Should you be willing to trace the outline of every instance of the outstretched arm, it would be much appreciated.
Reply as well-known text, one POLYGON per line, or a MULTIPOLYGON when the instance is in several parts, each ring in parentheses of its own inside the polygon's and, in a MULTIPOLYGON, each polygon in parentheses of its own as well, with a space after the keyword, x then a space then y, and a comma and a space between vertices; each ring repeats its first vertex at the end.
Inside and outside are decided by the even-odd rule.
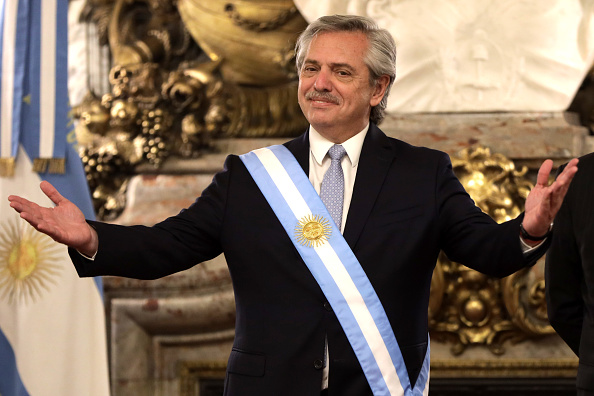
MULTIPOLYGON (((549 160, 544 161, 538 172, 537 183, 528 196, 525 205, 525 216, 522 223, 525 230, 532 236, 541 236, 546 234, 561 205, 566 194, 572 179, 577 171, 578 160, 574 158, 567 165, 563 171, 551 185, 548 184, 549 176, 553 166, 553 162, 549 160)), ((526 243, 534 245, 539 241, 525 241, 526 243)))
POLYGON ((24 219, 39 231, 49 236, 56 241, 73 248, 88 256, 92 256, 97 252, 98 246, 98 237, 96 232, 85 220, 84 214, 78 207, 64 197, 47 181, 43 181, 40 185, 41 190, 45 193, 56 206, 52 208, 43 207, 22 197, 11 195, 7 198, 10 202, 10 206, 20 213, 20 217, 24 219))

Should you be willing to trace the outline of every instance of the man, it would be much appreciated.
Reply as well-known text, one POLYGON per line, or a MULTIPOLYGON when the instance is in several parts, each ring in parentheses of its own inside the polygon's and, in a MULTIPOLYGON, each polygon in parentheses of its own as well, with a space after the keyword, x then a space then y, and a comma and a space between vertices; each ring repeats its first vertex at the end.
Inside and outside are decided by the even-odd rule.
POLYGON ((237 310, 235 339, 227 369, 224 395, 316 395, 322 393, 345 396, 380 394, 420 395, 427 392, 428 370, 427 310, 431 277, 440 248, 452 259, 492 276, 505 276, 532 263, 543 254, 544 240, 576 168, 575 159, 551 186, 546 185, 552 162, 545 162, 539 173, 537 184, 527 199, 525 215, 500 226, 478 209, 453 174, 448 155, 388 138, 378 127, 395 74, 395 46, 390 34, 365 17, 331 16, 314 21, 298 39, 299 103, 311 126, 304 135, 274 149, 289 162, 268 168, 268 149, 240 157, 229 156, 222 171, 191 207, 152 227, 125 227, 88 221, 48 183, 40 186, 57 206, 51 210, 11 195, 11 206, 40 231, 71 247, 71 256, 80 276, 113 275, 150 279, 180 271, 224 253, 233 281, 237 310), (276 206, 286 201, 289 209, 319 207, 317 191, 325 199, 323 209, 313 211, 307 223, 298 222, 294 236, 288 217, 276 206), (365 290, 354 297, 336 298, 335 289, 349 288, 352 284, 365 290), (291 189, 291 179, 278 179, 290 174, 300 189, 291 189), (327 282, 325 268, 339 282, 327 282), (362 334, 353 335, 354 327, 361 327, 362 334), (311 249, 321 253, 310 260, 311 249), (521 230, 528 246, 522 248, 521 230), (325 215, 331 215, 334 222, 329 224, 325 215), (333 246, 346 240, 339 250, 333 246), (76 250, 92 259, 84 259, 76 250))
POLYGON ((576 354, 579 358, 577 381, 578 395, 594 395, 594 211, 592 206, 594 202, 594 152, 580 158, 580 171, 568 190, 567 195, 555 219, 555 230, 545 266, 548 313, 551 325, 576 354))

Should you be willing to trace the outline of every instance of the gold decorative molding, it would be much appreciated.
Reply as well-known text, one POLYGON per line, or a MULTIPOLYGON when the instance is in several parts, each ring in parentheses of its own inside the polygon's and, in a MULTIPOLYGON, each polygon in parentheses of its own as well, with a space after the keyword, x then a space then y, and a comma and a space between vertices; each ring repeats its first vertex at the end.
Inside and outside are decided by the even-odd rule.
POLYGON ((268 86, 281 85, 297 78, 294 62, 294 45, 298 34, 306 28, 307 23, 297 10, 292 0, 178 0, 178 8, 180 15, 191 35, 212 61, 222 60, 221 71, 224 80, 237 82, 242 85, 268 86))
MULTIPOLYGON (((451 352, 455 355, 461 355, 469 346, 485 346, 495 355, 505 355, 504 343, 509 340, 514 343, 555 333, 547 319, 543 277, 532 269, 524 269, 502 280, 492 278, 450 260, 442 253, 439 258, 432 281, 429 308, 430 332, 433 340, 451 343, 451 352)), ((464 150, 452 157, 453 169, 462 184, 478 206, 498 222, 503 222, 516 217, 522 212, 525 200, 533 184, 525 179, 526 169, 517 170, 513 162, 500 154, 492 154, 488 148, 475 146, 464 150)))
POLYGON ((291 0, 213 1, 207 2, 191 0, 88 0, 82 16, 85 20, 98 26, 99 41, 109 46, 113 60, 109 78, 112 91, 100 97, 91 93, 73 109, 74 118, 79 120, 76 133, 98 216, 107 220, 115 218, 123 210, 126 179, 142 164, 158 168, 170 157, 195 158, 212 149, 217 138, 256 137, 290 137, 301 133, 307 125, 297 102, 297 85, 293 50, 296 38, 306 24, 291 0))
POLYGON ((451 359, 431 361, 431 378, 438 378, 538 378, 559 377, 564 378, 576 376, 577 372, 578 363, 577 359, 527 359, 505 360, 473 360, 451 359))
POLYGON ((0 177, 10 177, 14 176, 15 166, 15 158, 13 157, 10 157, 6 158, 0 158, 0 177))

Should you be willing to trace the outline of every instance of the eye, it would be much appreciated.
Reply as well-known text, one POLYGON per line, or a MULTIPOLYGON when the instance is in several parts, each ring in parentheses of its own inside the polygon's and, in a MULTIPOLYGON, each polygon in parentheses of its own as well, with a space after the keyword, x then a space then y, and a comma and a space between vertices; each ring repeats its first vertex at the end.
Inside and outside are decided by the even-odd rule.
POLYGON ((312 73, 317 71, 317 67, 311 65, 307 65, 303 67, 302 71, 306 73, 312 73))
POLYGON ((338 70, 337 73, 339 76, 344 77, 350 76, 352 74, 349 71, 345 70, 338 70))

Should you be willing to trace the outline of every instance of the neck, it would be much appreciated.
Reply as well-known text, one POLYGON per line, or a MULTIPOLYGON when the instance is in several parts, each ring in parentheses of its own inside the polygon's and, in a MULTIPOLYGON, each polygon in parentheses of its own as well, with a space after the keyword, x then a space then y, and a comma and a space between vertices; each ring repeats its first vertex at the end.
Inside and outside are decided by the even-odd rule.
POLYGON ((336 128, 321 128, 319 129, 314 127, 317 132, 325 138, 330 141, 336 144, 341 144, 348 140, 362 131, 366 127, 363 125, 360 129, 354 130, 345 131, 344 129, 336 128))

